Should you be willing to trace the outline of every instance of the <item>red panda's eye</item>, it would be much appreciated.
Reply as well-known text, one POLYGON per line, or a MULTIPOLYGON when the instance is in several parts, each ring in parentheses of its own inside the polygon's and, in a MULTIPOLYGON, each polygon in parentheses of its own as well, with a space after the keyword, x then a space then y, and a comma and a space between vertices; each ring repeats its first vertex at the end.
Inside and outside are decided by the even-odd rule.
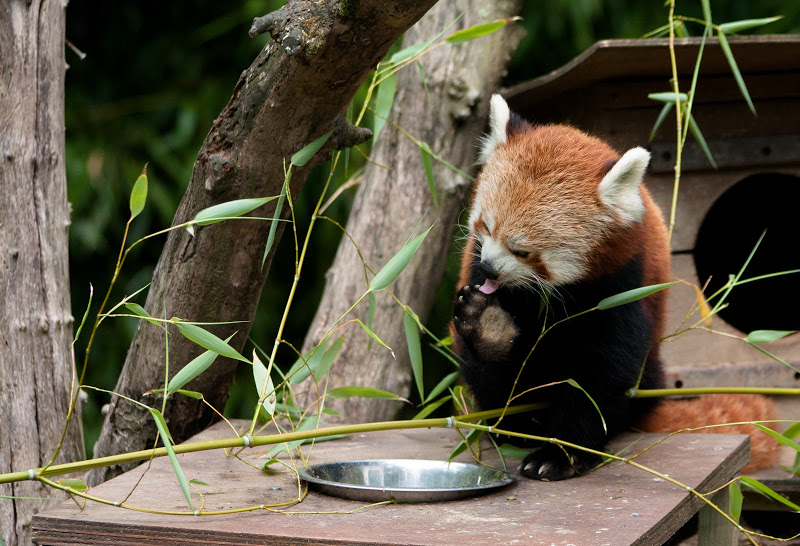
POLYGON ((530 256, 530 252, 529 251, 517 250, 511 250, 512 254, 518 257, 522 258, 526 258, 530 256))

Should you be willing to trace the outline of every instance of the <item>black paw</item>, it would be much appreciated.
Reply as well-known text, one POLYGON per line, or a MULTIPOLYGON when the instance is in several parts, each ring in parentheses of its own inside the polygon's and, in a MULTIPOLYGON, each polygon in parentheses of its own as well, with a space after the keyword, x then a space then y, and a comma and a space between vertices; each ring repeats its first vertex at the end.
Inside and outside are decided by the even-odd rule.
POLYGON ((479 285, 472 286, 466 285, 458 293, 454 305, 454 314, 453 323, 459 335, 463 338, 468 340, 474 337, 480 326, 480 318, 489 303, 490 297, 478 290, 479 285))
POLYGON ((582 452, 569 450, 565 451, 555 444, 548 444, 534 450, 524 459, 520 468, 521 474, 527 478, 545 481, 554 481, 566 479, 586 473, 592 469, 599 461, 596 456, 582 452))

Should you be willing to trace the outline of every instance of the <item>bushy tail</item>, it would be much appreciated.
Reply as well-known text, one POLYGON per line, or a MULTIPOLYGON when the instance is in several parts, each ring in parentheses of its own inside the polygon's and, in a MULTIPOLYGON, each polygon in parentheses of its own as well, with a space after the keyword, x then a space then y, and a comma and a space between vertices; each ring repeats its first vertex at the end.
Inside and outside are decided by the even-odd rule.
MULTIPOLYGON (((758 395, 713 394, 691 399, 662 401, 637 424, 642 431, 666 433, 691 428, 730 423, 768 421, 778 419, 773 402, 769 398, 758 395)), ((742 469, 744 473, 776 465, 778 457, 778 445, 775 439, 752 425, 741 424, 721 427, 702 428, 692 432, 728 433, 749 434, 751 439, 751 456, 749 464, 742 469)), ((774 425, 764 424, 769 427, 774 425)))

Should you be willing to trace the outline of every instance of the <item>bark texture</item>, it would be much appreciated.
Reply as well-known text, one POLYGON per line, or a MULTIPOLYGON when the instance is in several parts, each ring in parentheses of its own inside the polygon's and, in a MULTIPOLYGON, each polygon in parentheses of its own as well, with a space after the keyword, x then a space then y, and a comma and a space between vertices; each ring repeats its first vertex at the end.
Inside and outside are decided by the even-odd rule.
MULTIPOLYGON (((192 218, 200 209, 232 199, 278 195, 284 180, 283 162, 310 141, 334 129, 328 148, 349 146, 369 138, 369 132, 346 126, 343 115, 355 92, 394 41, 433 5, 436 0, 322 0, 294 0, 276 12, 256 20, 251 33, 269 32, 273 39, 238 80, 231 99, 214 124, 199 153, 190 182, 174 219, 175 224, 192 218)), ((152 314, 203 322, 246 321, 211 329, 223 339, 237 332, 230 344, 241 350, 251 325, 272 256, 260 267, 269 228, 269 222, 233 221, 199 228, 194 237, 182 230, 171 232, 157 265, 145 307, 152 314)), ((142 399, 143 393, 164 385, 165 345, 163 331, 146 322, 140 322, 115 391, 135 399, 142 399)), ((115 396, 111 402, 99 440, 94 449, 95 456, 148 448, 155 437, 155 426, 141 409, 115 396)), ((174 441, 180 441, 208 425, 216 416, 207 406, 186 397, 171 397, 166 416, 174 441)), ((209 403, 223 409, 236 365, 232 361, 221 359, 187 387, 202 392, 209 403)), ((174 331, 169 342, 171 375, 203 350, 174 331)), ((93 470, 87 480, 94 485, 121 472, 119 468, 93 470)), ((311 164, 292 173, 292 195, 298 196, 311 164)), ((269 217, 275 208, 273 202, 254 213, 269 217)))
MULTIPOLYGON (((69 206, 67 201, 64 150, 65 4, 58 0, 23 2, 0 0, 0 159, 0 473, 40 467, 48 462, 59 442, 67 413, 73 377, 71 359, 72 319, 70 309, 68 265, 69 206)), ((30 543, 30 522, 32 515, 53 501, 0 499, 0 536, 6 546, 30 543)), ((0 495, 53 499, 57 493, 33 481, 0 485, 0 495)), ((83 441, 78 414, 68 434, 58 462, 83 459, 83 441)))
MULTIPOLYGON (((371 158, 379 165, 390 166, 390 170, 370 164, 366 169, 346 227, 367 262, 376 272, 399 250, 421 220, 422 228, 436 224, 415 257, 391 288, 401 301, 409 306, 425 321, 443 275, 458 217, 468 204, 469 180, 434 161, 438 208, 434 206, 419 148, 388 122, 379 137, 371 158)), ((398 73, 397 91, 391 117, 404 130, 430 145, 432 150, 465 172, 474 172, 478 137, 484 127, 490 94, 497 86, 522 32, 510 24, 492 35, 456 46, 442 46, 422 58, 427 93, 418 69, 412 66, 398 73)), ((385 292, 378 294, 373 330, 396 352, 396 360, 357 327, 346 332, 346 341, 331 372, 329 388, 348 385, 370 386, 405 395, 410 392, 411 372, 403 324, 403 310, 385 292)), ((304 345, 304 353, 316 344, 331 325, 366 289, 362 263, 350 239, 343 238, 328 274, 325 292, 304 345)), ((451 31, 518 14, 519 2, 508 0, 487 4, 470 0, 442 0, 403 37, 405 46, 428 41, 464 13, 451 31)), ((398 409, 397 403, 366 398, 327 402, 352 422, 392 419, 398 409)), ((367 322, 367 303, 356 308, 355 315, 367 322)))

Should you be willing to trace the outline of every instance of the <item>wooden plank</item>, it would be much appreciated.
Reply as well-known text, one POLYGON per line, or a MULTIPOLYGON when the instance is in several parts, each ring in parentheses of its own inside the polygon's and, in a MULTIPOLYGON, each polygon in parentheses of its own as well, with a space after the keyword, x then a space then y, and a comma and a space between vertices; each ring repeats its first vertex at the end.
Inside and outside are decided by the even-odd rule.
MULTIPOLYGON (((699 510, 699 523, 698 546, 735 546, 738 542, 738 533, 736 528, 730 524, 730 522, 710 506, 705 506, 699 510)), ((730 513, 730 500, 729 489, 726 487, 715 493, 711 498, 712 502, 718 507, 727 513, 730 513)))
MULTIPOLYGON (((456 544, 495 544, 508 543, 549 544, 558 536, 570 542, 601 544, 652 544, 664 542, 696 512, 702 503, 682 489, 624 463, 613 463, 585 476, 561 482, 537 482, 523 479, 496 493, 473 499, 431 504, 371 506, 365 509, 362 503, 334 498, 311 492, 301 504, 278 513, 263 510, 220 516, 173 516, 132 511, 99 504, 88 504, 82 511, 71 501, 35 516, 32 533, 37 544, 171 544, 194 541, 209 544, 456 544)), ((199 478, 210 485, 202 486, 204 510, 221 510, 289 501, 297 497, 298 485, 291 472, 268 475, 222 453, 209 451, 178 456, 188 479, 199 478)), ((675 435, 645 452, 635 460, 702 491, 713 490, 735 475, 748 458, 747 437, 711 434, 675 435)), ((444 460, 461 439, 453 430, 423 430, 378 432, 317 444, 311 452, 311 462, 381 458, 420 458, 444 460)), ((168 460, 161 458, 91 490, 97 496, 155 510, 187 510, 168 460)), ((629 433, 621 436, 612 445, 616 450, 629 446, 630 455, 656 442, 663 435, 629 433)), ((196 441, 231 436, 231 430, 220 423, 192 440, 196 441)), ((266 461, 266 449, 246 449, 239 457, 256 466, 266 461)), ((497 465, 497 456, 487 450, 484 460, 497 465)), ((195 504, 201 506, 200 496, 193 494, 195 504)), ((470 460, 465 453, 458 460, 470 460)))

